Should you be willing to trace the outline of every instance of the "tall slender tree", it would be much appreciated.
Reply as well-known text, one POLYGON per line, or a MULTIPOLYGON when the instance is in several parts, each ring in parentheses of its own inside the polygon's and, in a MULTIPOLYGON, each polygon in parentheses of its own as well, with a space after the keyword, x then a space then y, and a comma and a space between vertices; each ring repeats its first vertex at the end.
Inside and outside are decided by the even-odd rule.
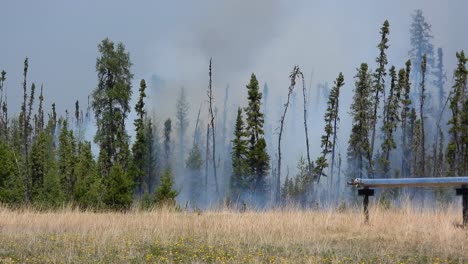
POLYGON ((433 74, 435 78, 433 81, 433 85, 438 89, 438 104, 439 112, 442 112, 443 109, 445 104, 446 100, 445 81, 446 83, 447 78, 444 66, 444 57, 442 48, 438 48, 437 51, 437 59, 436 66, 433 72, 433 74))
POLYGON ((425 143, 426 145, 425 138, 425 129, 424 122, 425 118, 424 111, 424 107, 426 96, 426 78, 427 62, 427 58, 425 53, 422 58, 421 69, 421 79, 420 108, 420 113, 421 141, 422 157, 421 166, 422 166, 421 170, 423 175, 425 175, 426 166, 425 159, 426 154, 425 143))
POLYGON ((147 179, 148 175, 146 174, 147 170, 146 170, 145 166, 147 166, 146 162, 147 154, 147 145, 148 145, 146 129, 144 120, 146 113, 145 108, 145 104, 144 100, 146 96, 145 89, 146 91, 146 83, 144 79, 140 80, 139 97, 137 104, 135 106, 135 110, 138 117, 134 120, 134 124, 136 133, 136 138, 132 148, 133 160, 133 164, 135 172, 134 179, 136 180, 137 190, 137 195, 140 196, 148 192, 147 179))
POLYGON ((414 83, 420 83, 422 74, 421 69, 422 69, 421 64, 422 64, 423 56, 426 55, 429 66, 432 66, 434 61, 434 53, 432 41, 433 37, 431 30, 431 25, 427 22, 422 10, 417 9, 412 16, 412 22, 410 28, 410 38, 411 48, 409 52, 409 55, 414 69, 412 73, 412 78, 414 83))
POLYGON ((391 78, 389 95, 388 96, 384 111, 385 111, 385 119, 382 127, 383 137, 383 141, 381 147, 382 151, 382 155, 380 159, 380 163, 382 170, 383 176, 389 177, 390 165, 390 152, 396 148, 396 143, 394 138, 394 134, 397 128, 398 123, 400 120, 399 113, 401 90, 405 85, 406 73, 404 69, 400 69, 397 81, 397 76, 396 71, 394 65, 390 69, 390 76, 391 78))
POLYGON ((402 93, 402 109, 401 113, 402 131, 402 158, 401 175, 404 177, 408 177, 410 172, 409 164, 410 150, 409 144, 410 140, 410 136, 409 135, 411 131, 409 128, 410 106, 412 105, 411 96, 410 98, 411 90, 411 84, 410 80, 411 68, 411 62, 409 59, 406 63, 404 83, 402 89, 401 87, 402 93))
POLYGON ((389 46, 387 45, 388 41, 387 37, 389 33, 389 23, 386 19, 380 30, 381 40, 378 46, 379 50, 379 57, 376 58, 376 62, 378 63, 378 67, 373 75, 374 81, 372 88, 373 98, 372 102, 373 106, 373 110, 372 114, 370 118, 371 122, 371 126, 372 132, 370 144, 370 150, 371 158, 370 165, 372 168, 372 161, 374 153, 374 149, 376 133, 376 128, 378 116, 378 109, 380 105, 380 97, 385 94, 385 81, 386 71, 385 67, 388 63, 387 56, 385 52, 389 46))
POLYGON ((261 104, 262 94, 259 90, 259 84, 255 75, 256 74, 252 74, 249 84, 247 85, 248 97, 248 105, 245 109, 246 115, 246 132, 248 135, 249 144, 248 161, 250 169, 252 186, 251 187, 254 192, 262 196, 266 194, 267 185, 266 184, 266 178, 271 165, 269 165, 270 159, 266 151, 266 142, 263 136, 264 134, 263 126, 264 122, 264 115, 261 111, 261 104))
POLYGON ((176 105, 176 123, 177 127, 178 145, 178 157, 177 161, 178 165, 177 168, 183 168, 185 157, 186 135, 189 123, 188 117, 187 117, 189 109, 189 104, 187 101, 187 97, 185 88, 181 86, 179 93, 176 105))
POLYGON ((239 198, 243 191, 247 190, 249 186, 249 182, 248 175, 250 174, 249 167, 247 159, 248 151, 248 142, 246 139, 247 135, 244 124, 242 114, 242 109, 238 108, 234 134, 234 138, 232 142, 232 173, 230 181, 230 195, 233 199, 237 200, 239 198))
POLYGON ((356 80, 353 101, 351 108, 351 114, 353 118, 352 123, 352 129, 348 143, 348 164, 350 167, 351 176, 361 178, 365 175, 373 177, 369 172, 371 168, 370 162, 372 162, 369 138, 369 134, 371 127, 371 119, 370 117, 372 113, 369 110, 372 104, 370 100, 371 84, 371 76, 368 70, 368 65, 363 62, 358 70, 358 74, 355 76, 356 80))
POLYGON ((121 176, 121 170, 126 170, 128 167, 129 154, 128 137, 125 127, 125 122, 130 111, 130 99, 132 94, 131 83, 133 76, 130 70, 132 65, 129 53, 125 51, 125 46, 121 43, 115 44, 106 37, 98 46, 99 56, 96 62, 96 70, 98 79, 98 83, 92 95, 93 97, 92 107, 95 114, 97 130, 94 139, 100 148, 99 159, 101 175, 107 176, 114 164, 118 163, 122 166, 114 169, 114 176, 121 176))
POLYGON ((456 176, 465 174, 467 172, 462 168, 465 163, 464 158, 468 158, 468 147, 467 149, 464 142, 467 132, 468 126, 464 127, 463 121, 466 114, 464 107, 468 98, 467 89, 468 71, 466 65, 468 61, 463 51, 456 53, 458 63, 454 73, 454 83, 451 94, 450 103, 450 107, 452 114, 451 118, 449 122, 450 127, 449 132, 450 136, 449 143, 447 147, 447 153, 446 157, 448 165, 448 174, 456 176))

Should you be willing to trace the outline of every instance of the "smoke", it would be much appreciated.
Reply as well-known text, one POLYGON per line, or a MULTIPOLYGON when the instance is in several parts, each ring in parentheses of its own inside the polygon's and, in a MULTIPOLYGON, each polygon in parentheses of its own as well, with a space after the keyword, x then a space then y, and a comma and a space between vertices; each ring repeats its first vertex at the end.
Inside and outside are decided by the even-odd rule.
MULTIPOLYGON (((390 23, 388 66, 402 67, 408 56, 411 15, 415 9, 422 9, 427 20, 432 26, 434 48, 443 47, 449 87, 455 63, 455 51, 468 48, 468 36, 465 32, 467 0, 447 1, 427 0, 405 1, 316 1, 257 0, 221 1, 212 0, 192 1, 145 1, 129 4, 125 1, 84 1, 66 2, 50 0, 38 3, 13 1, 3 4, 2 10, 9 10, 0 17, 0 24, 5 25, 0 44, 0 69, 6 69, 9 104, 12 114, 20 110, 22 62, 25 56, 30 56, 30 69, 28 82, 44 83, 45 104, 49 105, 55 101, 59 112, 72 109, 77 98, 84 105, 89 94, 96 86, 95 62, 98 42, 106 37, 125 44, 133 62, 134 82, 133 105, 137 99, 138 82, 144 77, 148 84, 148 112, 155 113, 159 121, 175 117, 177 94, 181 86, 186 87, 190 105, 187 139, 191 141, 198 108, 202 104, 202 118, 206 125, 207 115, 208 60, 213 57, 213 81, 215 105, 218 110, 217 126, 221 126, 225 85, 230 84, 230 96, 227 105, 228 127, 232 127, 235 109, 246 104, 247 91, 245 87, 252 72, 256 74, 261 86, 267 82, 269 87, 268 109, 265 126, 273 165, 277 141, 280 114, 285 102, 290 73, 294 65, 300 66, 310 87, 309 113, 311 158, 315 159, 320 151, 320 137, 323 132, 323 117, 326 99, 320 98, 315 106, 317 85, 326 82, 332 85, 339 72, 343 72, 346 85, 341 89, 340 106, 339 152, 345 161, 351 119, 348 113, 353 93, 355 71, 361 62, 368 62, 371 69, 375 69, 380 26, 387 18, 390 23)), ((296 99, 287 115, 283 147, 283 167, 292 169, 291 176, 300 156, 306 153, 301 113, 303 105, 299 88, 295 93, 296 99)), ((132 122, 134 113, 129 116, 128 129, 130 136, 134 135, 132 122)), ((228 130, 226 140, 232 138, 232 130, 228 130)))

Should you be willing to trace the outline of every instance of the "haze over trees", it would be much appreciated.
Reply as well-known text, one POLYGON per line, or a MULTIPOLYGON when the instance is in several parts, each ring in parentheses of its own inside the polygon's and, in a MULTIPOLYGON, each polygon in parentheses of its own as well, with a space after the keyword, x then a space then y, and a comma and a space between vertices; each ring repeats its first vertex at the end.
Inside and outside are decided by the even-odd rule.
POLYGON ((244 79, 245 87, 233 87, 218 83, 216 58, 207 62, 208 74, 202 102, 196 102, 184 87, 174 87, 178 98, 162 98, 173 103, 174 116, 152 104, 148 96, 152 83, 142 79, 132 86, 134 76, 132 59, 124 44, 106 38, 97 45, 98 54, 95 64, 96 84, 86 108, 76 100, 73 113, 57 113, 54 103, 50 104, 50 113, 46 112, 47 87, 29 81, 30 60, 26 57, 23 63, 21 88, 23 94, 20 106, 9 105, 5 85, 9 77, 4 69, 0 75, 0 202, 13 206, 27 205, 42 208, 54 208, 69 204, 84 209, 126 210, 134 206, 183 206, 193 209, 222 205, 244 208, 248 205, 258 208, 296 203, 304 207, 315 207, 318 203, 336 205, 353 195, 345 191, 345 182, 354 177, 373 178, 448 176, 466 175, 468 171, 468 80, 467 59, 463 50, 456 53, 457 64, 453 76, 453 83, 448 84, 444 60, 448 55, 440 48, 434 53, 431 26, 421 10, 415 10, 409 32, 410 50, 406 61, 389 63, 388 55, 392 52, 391 21, 384 20, 376 40, 375 61, 359 63, 354 76, 344 76, 338 65, 333 85, 306 86, 306 79, 298 66, 294 66, 291 74, 283 73, 290 86, 282 88, 282 97, 276 98, 271 95, 269 87, 273 85, 254 73, 244 79), (284 161, 291 154, 286 137, 295 137, 305 145, 306 152, 301 154, 294 167, 284 161), (342 104, 342 89, 353 92, 352 102, 347 110, 342 104), (234 105, 229 94, 241 94, 244 104, 234 105), (91 138, 86 132, 93 116, 96 130, 91 138), (342 131, 339 120, 350 120, 350 131, 342 131), (310 118, 310 112, 319 112, 323 119, 310 118), (191 119, 191 111, 197 112, 197 119, 191 119), (311 94, 320 94, 312 101, 311 94), (132 95, 137 97, 133 106, 132 95))

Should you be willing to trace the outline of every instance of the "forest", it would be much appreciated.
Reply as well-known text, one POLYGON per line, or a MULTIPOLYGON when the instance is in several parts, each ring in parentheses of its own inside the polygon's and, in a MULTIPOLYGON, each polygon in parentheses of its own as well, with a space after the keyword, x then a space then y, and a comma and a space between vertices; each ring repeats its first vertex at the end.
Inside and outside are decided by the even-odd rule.
MULTIPOLYGON (((76 101, 72 111, 57 113, 55 103, 46 107, 45 101, 61 100, 47 93, 47 88, 28 79, 30 60, 26 57, 23 64, 22 86, 8 89, 22 89, 22 106, 9 104, 7 91, 8 69, 1 71, 0 87, 0 203, 13 207, 29 206, 41 209, 53 209, 69 205, 80 209, 125 211, 133 207, 145 209, 160 206, 172 206, 194 210, 222 206, 244 210, 248 208, 274 208, 293 204, 305 208, 344 206, 357 200, 355 190, 345 184, 352 178, 440 177, 468 175, 468 121, 467 58, 462 50, 454 54, 444 54, 443 48, 434 46, 431 25, 421 10, 414 10, 409 31, 411 46, 406 60, 390 66, 387 56, 391 49, 391 21, 382 21, 379 37, 375 39, 375 60, 356 65, 355 76, 344 76, 337 65, 336 79, 313 86, 299 66, 293 66, 290 73, 277 73, 289 79, 289 87, 282 88, 282 97, 275 101, 270 98, 268 84, 253 73, 245 78, 245 87, 226 86, 223 97, 215 97, 214 89, 221 87, 213 82, 217 67, 215 56, 206 63, 206 94, 201 102, 193 101, 185 88, 176 88, 175 115, 162 117, 146 98, 150 83, 141 78, 138 87, 133 87, 132 59, 124 43, 105 38, 97 45, 98 55, 95 63, 96 85, 87 102, 76 101), (304 137, 295 139, 303 142, 306 150, 291 171, 284 158, 290 155, 286 140, 300 130, 304 137), (234 92, 246 99, 245 104, 237 105, 235 113, 229 113, 229 94, 234 92), (348 136, 337 144, 341 120, 351 120, 351 130, 344 133, 348 136), (349 110, 342 107, 342 89, 353 89, 353 96, 349 110), (448 73, 444 64, 445 56, 455 56, 457 61, 453 73, 448 73), (272 120, 272 107, 280 108, 279 119, 272 120), (310 119, 311 112, 323 114, 321 122, 310 119), (312 147, 314 140, 320 141, 320 148, 312 147), (310 99, 313 92, 318 94, 315 102, 310 99), (189 116, 195 111, 197 118, 190 120, 189 116), (311 138, 312 130, 321 137, 311 138), (132 96, 138 98, 135 105, 131 103, 132 96), (128 134, 130 129, 134 130, 133 137, 128 134), (318 129, 317 122, 325 125, 318 129)), ((443 189, 435 189, 429 198, 449 202, 455 195, 443 189)), ((382 201, 398 199, 402 192, 390 189, 379 196, 382 201)))

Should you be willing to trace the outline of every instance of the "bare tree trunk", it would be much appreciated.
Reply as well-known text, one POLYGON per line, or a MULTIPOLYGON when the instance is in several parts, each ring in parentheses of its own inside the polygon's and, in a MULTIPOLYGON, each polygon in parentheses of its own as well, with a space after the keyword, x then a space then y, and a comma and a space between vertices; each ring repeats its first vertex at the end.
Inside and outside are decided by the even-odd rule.
POLYGON ((209 128, 210 128, 209 124, 207 124, 206 139, 206 143, 205 162, 205 175, 204 184, 206 201, 208 204, 208 171, 209 153, 209 128))
POLYGON ((208 89, 209 107, 209 112, 211 120, 210 120, 212 131, 212 156, 214 175, 216 194, 218 198, 219 196, 219 191, 217 175, 216 157, 216 153, 215 151, 216 147, 215 136, 215 127, 214 118, 215 120, 213 109, 213 99, 214 101, 212 90, 212 61, 210 58, 209 71, 209 85, 208 89))
POLYGON ((305 82, 304 77, 301 71, 298 68, 297 73, 297 75, 300 75, 302 79, 303 93, 303 110, 305 134, 306 143, 306 147, 308 164, 308 172, 310 178, 312 172, 310 155, 309 146, 308 130, 307 121, 307 110, 306 91, 305 82))
POLYGON ((288 89, 288 91, 287 102, 286 102, 283 114, 280 120, 280 128, 278 140, 278 158, 277 175, 275 187, 276 191, 275 193, 276 203, 279 203, 281 195, 280 196, 281 180, 281 140, 283 132, 284 123, 288 107, 290 102, 290 98, 296 83, 295 79, 298 74, 299 70, 298 66, 295 66, 290 76, 291 83, 288 89))

